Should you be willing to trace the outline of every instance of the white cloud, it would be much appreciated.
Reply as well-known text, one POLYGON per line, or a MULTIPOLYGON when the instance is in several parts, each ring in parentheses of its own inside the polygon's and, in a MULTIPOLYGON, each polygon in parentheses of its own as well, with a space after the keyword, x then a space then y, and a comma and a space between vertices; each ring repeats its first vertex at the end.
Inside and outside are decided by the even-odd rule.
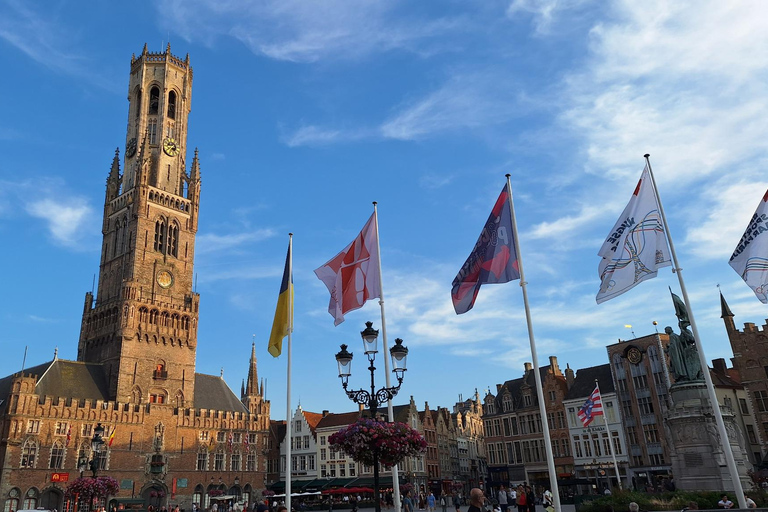
POLYGON ((550 33, 552 26, 556 21, 558 15, 565 11, 570 10, 585 3, 585 0, 513 0, 508 7, 507 14, 511 19, 522 13, 526 13, 531 15, 534 20, 534 25, 537 33, 542 35, 550 33))
POLYGON ((402 140, 418 140, 431 134, 462 129, 478 129, 507 122, 526 111, 519 89, 511 75, 496 71, 483 71, 457 72, 439 88, 423 97, 406 103, 380 127, 381 134, 386 138, 402 140))
POLYGON ((73 247, 86 235, 83 228, 93 215, 93 211, 84 199, 71 198, 65 202, 49 198, 45 198, 26 204, 26 210, 29 215, 43 220, 47 223, 49 232, 55 240, 63 245, 73 247))
POLYGON ((351 3, 339 0, 320 2, 305 2, 298 0, 270 0, 248 4, 240 2, 211 0, 168 0, 159 5, 165 20, 173 20, 171 28, 177 31, 187 40, 203 40, 209 44, 223 36, 232 37, 239 40, 255 53, 275 59, 296 62, 313 62, 325 59, 359 58, 365 55, 399 49, 427 54, 435 51, 428 42, 436 36, 452 30, 462 29, 461 19, 404 19, 398 15, 398 2, 367 0, 351 3))
POLYGON ((274 230, 266 228, 248 232, 244 232, 222 235, 211 233, 201 234, 196 237, 196 250, 198 254, 203 254, 231 249, 245 244, 262 241, 273 237, 275 234, 274 230))
MULTIPOLYGON (((90 83, 111 91, 116 91, 120 89, 117 85, 101 74, 95 66, 84 57, 82 52, 73 48, 73 41, 77 40, 75 28, 63 26, 51 13, 55 11, 47 6, 34 10, 35 4, 14 0, 8 0, 0 4, 0 37, 35 61, 55 71, 76 76, 87 76, 90 83)), ((15 135, 6 130, 6 137, 15 135)), ((4 134, 0 132, 0 138, 4 138, 4 134)))
POLYGON ((316 146, 328 144, 336 141, 343 137, 341 130, 328 129, 310 125, 308 126, 303 126, 291 134, 283 136, 281 139, 283 143, 290 147, 307 146, 316 146))

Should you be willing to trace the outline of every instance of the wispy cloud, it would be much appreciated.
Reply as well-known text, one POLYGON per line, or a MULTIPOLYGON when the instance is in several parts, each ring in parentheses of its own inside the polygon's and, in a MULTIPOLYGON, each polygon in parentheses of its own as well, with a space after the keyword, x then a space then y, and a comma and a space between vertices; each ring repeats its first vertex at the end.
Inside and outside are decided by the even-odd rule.
POLYGON ((99 72, 97 67, 73 47, 77 32, 76 27, 68 27, 55 18, 55 10, 46 6, 14 0, 8 0, 0 4, 0 38, 19 50, 38 63, 56 72, 77 76, 88 76, 88 83, 112 91, 118 91, 118 85, 99 72))
POLYGON ((197 254, 203 254, 232 249, 250 243, 259 242, 275 236, 274 230, 267 228, 253 231, 228 234, 205 233, 196 237, 197 254))
POLYGON ((327 128, 311 125, 307 125, 301 127, 292 133, 283 135, 280 140, 289 147, 308 146, 320 146, 342 141, 349 141, 364 138, 366 135, 365 130, 351 131, 327 128))
POLYGON ((381 134, 386 138, 402 140, 418 140, 435 133, 455 131, 461 129, 477 129, 508 122, 528 111, 525 101, 521 101, 521 93, 512 76, 499 71, 479 71, 457 72, 440 87, 424 96, 405 103, 387 120, 380 127, 381 134))
POLYGON ((566 12, 582 5, 590 0, 513 0, 507 8, 507 15, 512 18, 525 14, 529 14, 533 19, 534 26, 537 34, 545 35, 550 33, 559 16, 566 12))
POLYGON ((463 29, 460 18, 404 18, 398 15, 398 2, 368 0, 352 3, 338 0, 316 3, 297 0, 270 0, 248 4, 210 0, 168 0, 158 5, 166 20, 173 20, 172 28, 188 40, 201 40, 211 45, 218 37, 232 37, 239 40, 255 53, 279 60, 298 62, 314 62, 325 59, 356 59, 372 53, 379 53, 397 49, 427 54, 437 50, 439 45, 429 45, 433 37, 451 31, 463 29))

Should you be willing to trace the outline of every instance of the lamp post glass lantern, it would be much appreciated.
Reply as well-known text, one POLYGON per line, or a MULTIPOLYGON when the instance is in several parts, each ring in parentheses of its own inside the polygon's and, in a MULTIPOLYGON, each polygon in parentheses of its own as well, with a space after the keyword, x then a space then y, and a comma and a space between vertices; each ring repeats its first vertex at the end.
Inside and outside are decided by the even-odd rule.
MULTIPOLYGON (((364 389, 354 390, 348 390, 348 380, 351 375, 351 363, 354 355, 347 350, 347 344, 341 344, 341 349, 335 356, 338 365, 339 377, 342 382, 342 386, 348 397, 354 402, 369 407, 372 420, 377 420, 377 411, 379 407, 396 396, 401 386, 406 368, 406 363, 408 348, 402 345, 403 340, 399 338, 395 340, 396 344, 389 350, 392 361, 393 371, 398 381, 397 385, 393 387, 382 387, 376 391, 374 373, 376 369, 374 365, 375 357, 378 352, 377 342, 379 330, 373 329, 373 324, 369 320, 361 334, 363 349, 369 360, 370 382, 370 391, 364 389)), ((374 499, 376 512, 381 512, 381 503, 379 489, 379 470, 378 453, 375 449, 373 453, 374 487, 374 499)))

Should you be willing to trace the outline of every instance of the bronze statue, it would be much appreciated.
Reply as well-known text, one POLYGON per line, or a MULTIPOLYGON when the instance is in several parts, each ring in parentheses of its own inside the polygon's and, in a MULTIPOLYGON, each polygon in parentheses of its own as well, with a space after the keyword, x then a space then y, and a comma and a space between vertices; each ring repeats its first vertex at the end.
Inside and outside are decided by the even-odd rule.
POLYGON ((671 293, 680 330, 680 334, 675 334, 670 326, 665 327, 665 331, 669 337, 669 345, 666 351, 670 360, 670 368, 677 382, 687 381, 691 382, 703 380, 702 370, 694 336, 688 328, 690 323, 686 305, 677 295, 671 293))

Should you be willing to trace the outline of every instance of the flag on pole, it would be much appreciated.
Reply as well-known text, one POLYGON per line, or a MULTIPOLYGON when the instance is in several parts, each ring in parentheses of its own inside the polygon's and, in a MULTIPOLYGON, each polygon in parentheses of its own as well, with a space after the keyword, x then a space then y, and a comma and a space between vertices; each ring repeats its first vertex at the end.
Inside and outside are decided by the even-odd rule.
POLYGON ((108 447, 111 447, 113 443, 116 431, 116 427, 113 427, 110 435, 108 439, 108 447))
POLYGON ((70 424, 67 431, 66 438, 65 446, 68 446, 71 440, 71 424, 70 424))
POLYGON ((245 433, 243 437, 244 451, 247 453, 249 453, 250 449, 249 440, 249 434, 247 433, 245 433))
POLYGON ((768 235, 760 236, 768 230, 768 191, 766 191, 730 259, 729 264, 742 278, 753 291, 762 303, 768 304, 768 235))
POLYGON ((603 415, 603 410, 600 392, 598 387, 596 386, 589 398, 585 402, 578 412, 578 416, 584 427, 587 427, 593 420, 596 415, 603 415))
POLYGON ((231 432, 229 432, 228 439, 228 452, 232 452, 233 446, 233 433, 231 432))
POLYGON ((519 279, 520 275, 513 235, 512 218, 510 206, 508 186, 504 186, 472 251, 453 281, 451 293, 453 305, 457 314, 462 314, 472 309, 482 284, 497 284, 519 279))
POLYGON ((282 340, 292 331, 293 325, 293 282, 291 265, 292 259, 292 244, 289 244, 282 281, 268 346, 268 352, 275 357, 281 356, 282 348, 282 340))
POLYGON ((630 200, 597 254, 602 257, 599 267, 601 285, 596 300, 598 304, 622 294, 641 282, 656 277, 658 268, 671 265, 671 259, 658 204, 647 164, 630 200))
POLYGON ((212 452, 215 448, 215 441, 213 436, 212 436, 209 441, 208 446, 208 452, 212 452))
POLYGON ((314 271, 317 276, 326 286, 330 293, 330 298, 328 311, 335 319, 334 325, 338 325, 344 321, 344 314, 350 311, 361 308, 367 300, 381 297, 381 285, 378 270, 379 261, 378 242, 376 227, 376 211, 369 219, 357 237, 339 253, 323 265, 314 271))

